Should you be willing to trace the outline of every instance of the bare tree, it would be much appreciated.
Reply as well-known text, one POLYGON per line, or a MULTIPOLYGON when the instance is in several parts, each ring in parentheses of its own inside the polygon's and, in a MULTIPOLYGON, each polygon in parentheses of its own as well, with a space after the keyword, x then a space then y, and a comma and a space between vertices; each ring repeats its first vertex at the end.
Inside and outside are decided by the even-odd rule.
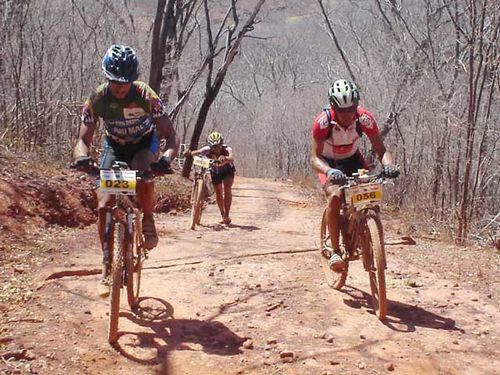
MULTIPOLYGON (((169 99, 173 83, 178 81, 178 64, 184 49, 196 27, 198 27, 197 22, 193 22, 193 13, 198 5, 199 0, 190 0, 186 1, 176 0, 158 0, 156 13, 153 28, 151 47, 151 64, 149 81, 149 85, 157 92, 161 92, 166 102, 169 99), (162 83, 166 86, 160 91, 162 83)), ((180 97, 183 93, 178 93, 180 97)))
MULTIPOLYGON (((471 215, 475 205, 471 190, 478 182, 480 165, 475 166, 477 172, 474 183, 473 175, 474 171, 474 165, 475 139, 478 128, 479 116, 481 112, 480 108, 486 99, 486 117, 482 120, 486 122, 489 117, 493 92, 498 74, 498 70, 500 55, 498 45, 499 41, 500 19, 497 12, 491 12, 491 7, 495 6, 492 1, 484 0, 478 2, 470 0, 466 2, 466 10, 465 37, 467 42, 468 62, 468 102, 467 111, 464 168, 463 182, 458 219, 456 238, 459 243, 465 243, 469 229, 471 215), (488 91, 490 95, 483 95, 484 91, 488 91), (489 90, 484 90, 489 86, 489 90)), ((487 151, 487 147, 484 136, 479 149, 480 156, 484 156, 487 151)), ((454 22, 458 28, 461 23, 460 19, 453 18, 454 22)))
POLYGON ((330 19, 325 8, 322 0, 317 0, 321 10, 324 20, 329 32, 330 37, 331 37, 334 43, 336 48, 341 56, 342 60, 344 63, 349 73, 351 79, 355 82, 357 81, 356 77, 351 67, 348 59, 342 47, 341 46, 336 34, 334 30, 330 19))
MULTIPOLYGON (((194 149, 198 147, 200 137, 210 108, 218 94, 223 83, 228 69, 235 57, 246 34, 254 29, 256 18, 265 0, 258 0, 254 7, 253 11, 243 26, 239 28, 239 18, 235 0, 230 0, 230 5, 215 35, 213 35, 210 19, 210 12, 208 4, 208 0, 204 0, 204 4, 207 38, 207 48, 205 57, 200 71, 206 68, 207 72, 205 83, 205 92, 198 113, 190 143, 190 148, 194 149), (216 72, 214 71, 215 59, 222 51, 222 61, 216 72), (220 46, 224 34, 226 34, 224 45, 220 46), (233 24, 227 25, 230 16, 233 24)), ((190 158, 184 165, 182 173, 184 177, 188 177, 191 169, 192 161, 190 158)))

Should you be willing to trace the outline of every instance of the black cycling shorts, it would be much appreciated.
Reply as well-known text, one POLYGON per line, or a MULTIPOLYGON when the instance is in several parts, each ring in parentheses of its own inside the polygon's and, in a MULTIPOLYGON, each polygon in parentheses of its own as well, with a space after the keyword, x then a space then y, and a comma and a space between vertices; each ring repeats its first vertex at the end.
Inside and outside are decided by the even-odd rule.
POLYGON ((325 158, 324 159, 329 165, 332 168, 338 169, 344 172, 348 176, 352 176, 353 173, 357 173, 359 169, 365 169, 365 162, 361 154, 358 152, 350 157, 341 160, 325 158))
POLYGON ((221 183, 227 178, 234 178, 235 172, 235 167, 230 164, 226 164, 220 167, 213 167, 211 170, 211 177, 213 185, 217 185, 221 183))
POLYGON ((154 131, 143 137, 139 142, 135 143, 121 144, 108 137, 105 138, 103 145, 103 151, 99 166, 100 169, 110 169, 116 160, 128 163, 132 167, 132 162, 138 165, 133 167, 142 170, 148 170, 150 165, 155 159, 159 150, 159 141, 154 131))

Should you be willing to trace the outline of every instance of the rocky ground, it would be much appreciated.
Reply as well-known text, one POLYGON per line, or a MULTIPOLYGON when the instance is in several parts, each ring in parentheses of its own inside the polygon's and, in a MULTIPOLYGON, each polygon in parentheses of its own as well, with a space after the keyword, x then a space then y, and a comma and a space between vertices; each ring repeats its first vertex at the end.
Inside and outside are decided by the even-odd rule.
MULTIPOLYGON (((40 221, 37 215, 13 232, 14 222, 2 221, 3 228, 0 338, 0 373, 77 374, 373 374, 390 372, 404 374, 494 374, 500 365, 499 254, 494 249, 462 248, 414 236, 416 245, 404 245, 401 240, 408 226, 394 215, 385 215, 389 310, 387 321, 379 322, 368 303, 368 279, 359 264, 352 264, 346 287, 341 292, 330 289, 325 282, 317 252, 321 206, 317 196, 307 193, 288 182, 237 178, 234 194, 233 223, 228 226, 220 225, 217 210, 212 204, 203 212, 202 225, 195 231, 188 229, 189 213, 179 210, 158 215, 158 225, 161 236, 160 244, 150 255, 143 273, 142 298, 138 311, 132 311, 123 302, 119 323, 120 339, 114 348, 106 342, 109 302, 96 296, 100 257, 95 225, 62 229, 40 221)), ((1 203, 19 197, 12 189, 18 186, 2 174, 1 203)), ((87 190, 82 187, 68 194, 81 203, 87 190)), ((30 185, 26 182, 17 192, 26 193, 30 185)), ((41 204, 34 204, 30 210, 41 209, 41 204)))

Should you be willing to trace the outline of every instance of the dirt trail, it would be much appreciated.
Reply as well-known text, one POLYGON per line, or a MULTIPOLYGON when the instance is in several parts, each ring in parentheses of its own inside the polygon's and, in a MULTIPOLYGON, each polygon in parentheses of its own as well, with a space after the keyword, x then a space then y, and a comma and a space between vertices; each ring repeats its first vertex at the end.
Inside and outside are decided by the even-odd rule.
MULTIPOLYGON (((0 363, 2 373, 16 373, 67 374, 370 374, 390 372, 397 374, 494 374, 500 366, 500 311, 485 295, 399 260, 399 253, 415 251, 416 247, 387 246, 388 258, 387 280, 389 307, 387 323, 380 323, 367 304, 368 280, 359 264, 354 264, 343 292, 333 291, 325 284, 316 249, 321 208, 286 182, 238 178, 234 189, 233 222, 230 226, 219 225, 218 209, 211 204, 203 213, 202 224, 195 232, 188 229, 189 214, 162 215, 157 220, 161 238, 159 247, 151 253, 143 271, 142 298, 139 313, 133 313, 123 303, 119 329, 122 334, 115 349, 106 343, 108 301, 96 297, 97 275, 65 277, 42 281, 54 272, 82 270, 90 274, 99 267, 100 251, 95 242, 95 227, 72 231, 62 243, 53 246, 67 247, 66 259, 56 267, 42 269, 40 286, 27 306, 27 312, 17 311, 4 318, 0 339, 9 349, 19 349, 24 360, 0 363)), ((385 240, 391 242, 391 232, 385 240)))

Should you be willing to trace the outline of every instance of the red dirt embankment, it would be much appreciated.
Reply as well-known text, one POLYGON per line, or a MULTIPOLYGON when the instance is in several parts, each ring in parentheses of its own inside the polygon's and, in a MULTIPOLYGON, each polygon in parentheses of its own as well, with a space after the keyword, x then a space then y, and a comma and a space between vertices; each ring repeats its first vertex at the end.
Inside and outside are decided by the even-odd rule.
MULTIPOLYGON (((58 225, 64 227, 84 227, 96 222, 96 209, 97 205, 94 178, 84 173, 73 171, 42 162, 28 162, 28 158, 24 158, 13 154, 7 156, 0 154, 0 240, 13 238, 18 241, 31 233, 36 233, 52 225, 58 225)), ((157 182, 158 199, 157 212, 167 212, 173 209, 186 209, 189 205, 189 182, 176 175, 157 182)))

